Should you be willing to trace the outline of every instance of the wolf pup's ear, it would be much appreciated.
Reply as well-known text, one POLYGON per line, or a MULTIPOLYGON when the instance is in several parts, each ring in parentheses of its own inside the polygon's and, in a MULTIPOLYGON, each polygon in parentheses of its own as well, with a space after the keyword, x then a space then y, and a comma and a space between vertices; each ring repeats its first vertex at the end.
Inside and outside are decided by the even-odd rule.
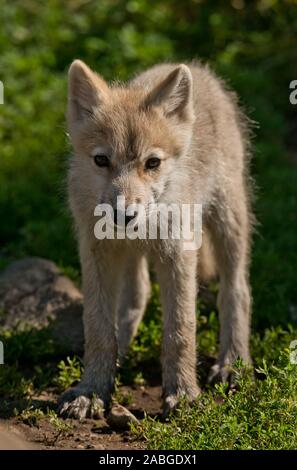
POLYGON ((151 91, 146 98, 144 104, 145 107, 157 106, 162 108, 164 113, 166 116, 177 115, 182 119, 192 119, 194 115, 193 113, 192 92, 192 75, 190 69, 185 65, 181 64, 176 68, 151 91))
POLYGON ((89 115, 92 115, 94 109, 99 107, 107 99, 108 91, 108 85, 99 75, 95 73, 83 62, 79 60, 75 60, 70 67, 68 75, 68 107, 67 116, 69 123, 82 120, 89 115))

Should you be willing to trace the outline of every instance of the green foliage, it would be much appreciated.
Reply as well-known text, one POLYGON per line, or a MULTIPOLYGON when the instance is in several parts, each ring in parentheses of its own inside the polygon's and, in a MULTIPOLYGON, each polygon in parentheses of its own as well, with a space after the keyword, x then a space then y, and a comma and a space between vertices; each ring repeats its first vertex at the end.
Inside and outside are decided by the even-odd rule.
POLYGON ((0 376, 0 391, 1 399, 19 399, 25 397, 31 396, 33 392, 34 388, 32 378, 26 378, 23 371, 18 366, 18 364, 5 364, 1 365, 0 376))
POLYGON ((39 420, 44 418, 44 413, 41 409, 35 408, 31 405, 32 406, 29 406, 19 414, 16 411, 16 415, 17 415, 19 420, 23 422, 24 424, 28 424, 30 426, 38 426, 38 424, 39 420))
POLYGON ((136 435, 145 439, 150 449, 201 449, 205 450, 216 449, 239 449, 243 450, 252 449, 296 449, 297 441, 297 431, 295 426, 297 415, 297 374, 296 365, 290 364, 288 348, 283 349, 279 340, 280 336, 286 337, 286 344, 290 344, 290 336, 288 332, 267 332, 267 337, 261 342, 265 352, 265 358, 256 355, 256 360, 261 364, 256 371, 266 379, 254 381, 249 373, 240 366, 236 369, 236 379, 239 392, 228 391, 224 385, 217 385, 214 393, 210 390, 203 393, 191 409, 186 404, 182 405, 176 416, 171 417, 170 422, 162 423, 148 417, 134 431, 136 435), (270 362, 276 355, 277 350, 278 354, 277 360, 270 362))
POLYGON ((74 383, 79 381, 82 373, 82 367, 81 363, 75 355, 73 358, 67 357, 66 361, 62 360, 58 363, 59 374, 56 380, 56 383, 61 393, 73 385, 74 383))
POLYGON ((0 328, 0 339, 4 345, 4 364, 0 369, 0 396, 7 399, 12 398, 17 399, 31 396, 34 391, 41 390, 48 386, 52 382, 55 371, 50 363, 57 355, 58 349, 55 345, 48 327, 40 329, 23 325, 15 328, 11 330, 0 328))
POLYGON ((56 347, 52 338, 50 328, 46 327, 42 329, 24 325, 11 329, 0 328, 0 339, 5 345, 5 362, 8 363, 17 362, 24 363, 29 362, 32 364, 39 364, 41 359, 45 359, 52 356, 56 353, 56 347))
POLYGON ((114 401, 119 404, 126 407, 130 405, 133 401, 133 398, 130 392, 123 392, 120 387, 122 385, 120 381, 120 377, 116 377, 115 384, 115 389, 113 397, 114 401))
POLYGON ((57 442, 59 438, 67 436, 68 434, 72 434, 73 428, 72 424, 58 417, 54 410, 52 410, 47 407, 44 412, 41 408, 36 408, 32 405, 30 405, 19 414, 16 410, 16 415, 19 420, 31 427, 35 427, 39 428, 42 421, 47 421, 51 426, 54 432, 54 434, 50 441, 46 435, 44 436, 45 442, 49 445, 54 446, 57 442))

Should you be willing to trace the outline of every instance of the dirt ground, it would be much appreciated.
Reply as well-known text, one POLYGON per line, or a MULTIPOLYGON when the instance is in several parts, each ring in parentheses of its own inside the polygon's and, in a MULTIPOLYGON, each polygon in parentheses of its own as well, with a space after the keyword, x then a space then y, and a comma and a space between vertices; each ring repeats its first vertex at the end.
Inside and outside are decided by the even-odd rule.
MULTIPOLYGON (((79 421, 71 419, 65 420, 65 424, 69 424, 69 430, 59 429, 46 418, 39 419, 34 423, 14 415, 14 408, 25 409, 27 403, 10 402, 5 411, 0 413, 1 420, 0 437, 0 448, 10 448, 15 445, 15 448, 59 449, 85 449, 112 450, 145 449, 145 442, 139 440, 129 431, 117 432, 109 427, 105 419, 100 420, 86 419, 79 421)), ((125 406, 139 419, 143 418, 145 413, 153 417, 159 416, 161 411, 161 386, 132 387, 122 386, 120 392, 131 397, 131 404, 125 406)), ((55 409, 56 395, 49 393, 32 397, 32 405, 42 409, 55 409)))

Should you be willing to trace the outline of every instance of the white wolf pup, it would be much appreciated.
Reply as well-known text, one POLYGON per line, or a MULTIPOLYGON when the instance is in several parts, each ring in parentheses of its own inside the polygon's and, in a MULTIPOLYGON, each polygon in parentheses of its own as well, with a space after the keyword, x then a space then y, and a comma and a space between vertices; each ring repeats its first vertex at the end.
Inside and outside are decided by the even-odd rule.
MULTIPOLYGON (((217 274, 221 280, 218 301, 220 320, 220 350, 216 363, 211 370, 209 380, 227 380, 232 363, 239 357, 246 363, 250 363, 249 346, 250 312, 251 297, 248 276, 250 249, 250 238, 253 218, 250 207, 246 121, 237 107, 235 95, 227 91, 221 81, 205 67, 197 63, 187 65, 169 64, 158 65, 142 73, 125 85, 116 83, 109 85, 83 62, 75 60, 69 69, 68 126, 74 152, 70 163, 68 183, 70 205, 76 225, 82 271, 84 300, 85 370, 79 385, 65 392, 59 402, 59 412, 65 416, 81 418, 99 415, 108 404, 113 389, 118 355, 123 358, 144 313, 150 292, 148 260, 152 262, 160 284, 163 313, 163 342, 162 355, 164 414, 176 408, 182 396, 193 402, 200 392, 196 375, 196 310, 197 278, 202 280, 217 274), (179 240, 99 240, 94 236, 94 208, 100 203, 107 203, 115 207, 118 196, 124 196, 127 203, 141 203, 149 214, 151 203, 200 203, 203 208, 203 242, 200 250, 184 250, 179 240)), ((136 213, 127 219, 138 218, 136 213)))

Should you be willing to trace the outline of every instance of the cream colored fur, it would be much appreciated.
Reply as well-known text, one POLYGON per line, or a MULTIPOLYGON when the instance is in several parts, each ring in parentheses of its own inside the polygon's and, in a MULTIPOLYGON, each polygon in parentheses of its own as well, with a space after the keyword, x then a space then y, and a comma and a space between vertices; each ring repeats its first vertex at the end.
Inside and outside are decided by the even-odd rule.
POLYGON ((165 413, 175 408, 183 395, 191 401, 200 393, 196 377, 196 309, 197 279, 218 274, 221 281, 218 302, 221 329, 219 353, 216 364, 211 370, 210 380, 226 380, 233 362, 240 356, 246 363, 250 362, 249 347, 250 310, 251 298, 248 277, 251 226, 252 221, 248 180, 248 161, 245 125, 234 96, 209 69, 196 63, 186 65, 170 64, 158 65, 142 73, 126 84, 109 85, 80 61, 74 61, 69 70, 68 124, 73 149, 68 178, 69 200, 77 230, 83 281, 85 344, 85 371, 80 384, 63 395, 60 402, 60 414, 79 418, 98 415, 108 403, 113 389, 118 355, 124 356, 142 318, 150 293, 148 261, 153 265, 160 283, 163 311, 163 352, 162 356, 164 407, 165 413), (199 203, 203 205, 203 242, 200 251, 185 251, 178 240, 158 240, 145 242, 120 240, 97 240, 94 235, 94 207, 101 202, 115 204, 117 195, 124 195, 128 203, 141 202, 148 210, 151 202, 199 203), (103 148, 110 160, 110 168, 97 167, 92 156, 97 147, 103 148), (161 155, 162 162, 158 170, 144 171, 144 159, 151 153, 161 155))

